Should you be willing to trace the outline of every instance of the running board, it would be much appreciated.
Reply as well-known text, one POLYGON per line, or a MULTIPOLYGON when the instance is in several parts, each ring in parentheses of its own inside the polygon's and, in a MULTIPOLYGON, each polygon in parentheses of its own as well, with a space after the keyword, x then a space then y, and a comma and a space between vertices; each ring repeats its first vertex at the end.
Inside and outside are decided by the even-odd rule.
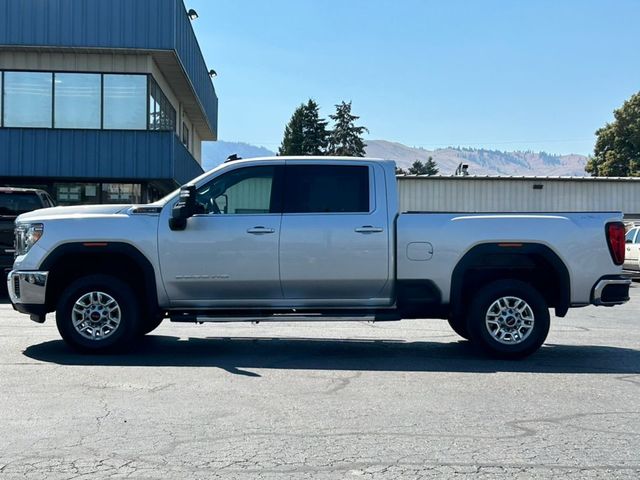
POLYGON ((333 313, 332 312, 320 313, 285 313, 263 314, 259 313, 253 314, 215 314, 211 312, 203 313, 190 313, 186 312, 178 314, 170 313, 169 317, 172 322, 202 323, 217 322, 223 323, 230 322, 251 322, 255 323, 264 322, 308 322, 317 321, 321 322, 340 321, 367 321, 371 322, 384 321, 394 321, 401 320, 401 316, 396 312, 368 312, 362 313, 341 311, 333 313))

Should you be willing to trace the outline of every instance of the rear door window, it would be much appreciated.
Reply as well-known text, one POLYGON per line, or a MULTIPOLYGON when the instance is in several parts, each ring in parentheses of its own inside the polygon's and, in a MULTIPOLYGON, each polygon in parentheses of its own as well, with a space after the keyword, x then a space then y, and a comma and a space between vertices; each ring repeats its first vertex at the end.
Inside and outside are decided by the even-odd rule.
POLYGON ((369 167, 356 165, 287 165, 285 177, 284 213, 366 213, 370 211, 369 167))

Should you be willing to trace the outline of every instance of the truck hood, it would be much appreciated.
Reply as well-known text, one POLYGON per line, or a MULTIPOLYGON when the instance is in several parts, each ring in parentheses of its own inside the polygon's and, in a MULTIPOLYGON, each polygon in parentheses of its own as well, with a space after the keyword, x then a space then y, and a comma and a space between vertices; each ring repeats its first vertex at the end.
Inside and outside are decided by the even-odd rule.
POLYGON ((132 207, 132 205, 126 205, 118 204, 116 205, 92 205, 70 206, 40 209, 20 215, 16 221, 19 222, 32 222, 56 218, 65 218, 89 216, 104 215, 108 215, 121 213, 132 207))

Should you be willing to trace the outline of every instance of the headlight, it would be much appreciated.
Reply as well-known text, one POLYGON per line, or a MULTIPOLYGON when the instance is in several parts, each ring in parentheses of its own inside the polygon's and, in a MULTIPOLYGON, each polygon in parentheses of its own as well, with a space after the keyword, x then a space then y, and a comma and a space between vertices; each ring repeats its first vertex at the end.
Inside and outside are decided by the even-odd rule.
POLYGON ((30 249, 42 236, 44 228, 44 225, 40 223, 36 223, 32 224, 17 224, 15 231, 15 244, 16 256, 25 255, 30 249))

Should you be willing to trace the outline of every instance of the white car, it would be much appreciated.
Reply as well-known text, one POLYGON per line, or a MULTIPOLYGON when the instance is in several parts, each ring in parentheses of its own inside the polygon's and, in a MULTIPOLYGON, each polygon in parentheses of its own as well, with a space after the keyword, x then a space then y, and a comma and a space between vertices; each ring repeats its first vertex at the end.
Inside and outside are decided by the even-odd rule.
POLYGON ((640 271, 640 227, 634 227, 627 232, 625 237, 626 247, 624 266, 625 271, 626 270, 640 271))

